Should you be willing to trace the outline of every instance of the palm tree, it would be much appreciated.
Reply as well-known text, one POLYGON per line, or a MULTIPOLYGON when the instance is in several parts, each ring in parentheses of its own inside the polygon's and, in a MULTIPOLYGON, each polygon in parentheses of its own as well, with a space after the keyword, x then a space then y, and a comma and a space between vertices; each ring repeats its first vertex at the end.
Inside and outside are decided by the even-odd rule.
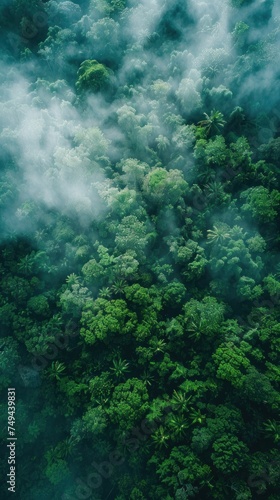
POLYGON ((18 265, 18 267, 19 271, 26 275, 30 273, 32 270, 34 263, 34 255, 27 255, 21 259, 18 265))
POLYGON ((215 179, 216 173, 214 170, 207 165, 204 165, 199 167, 200 172, 198 173, 197 178, 199 182, 203 184, 212 182, 215 179))
POLYGON ((275 421, 276 420, 269 420, 263 425, 264 427, 264 431, 267 437, 272 438, 275 443, 276 443, 280 442, 280 423, 275 421))
POLYGON ((49 369, 50 378, 53 379, 55 379, 59 381, 61 379, 61 375, 64 371, 66 368, 64 363, 60 363, 59 361, 53 361, 50 368, 49 369))
POLYGON ((191 408, 190 416, 191 422, 193 425, 198 424, 202 424, 204 421, 206 417, 203 415, 202 415, 200 410, 199 409, 191 408))
POLYGON ((163 136, 164 135, 159 135, 156 139, 157 147, 160 152, 164 152, 170 144, 170 143, 167 137, 163 136))
POLYGON ((221 199, 225 195, 222 183, 221 182, 211 181, 213 182, 209 182, 205 187, 207 189, 206 196, 210 199, 217 200, 221 199))
POLYGON ((219 243, 217 244, 223 243, 223 242, 225 239, 230 237, 230 234, 224 231, 226 230, 221 226, 217 227, 218 226, 213 226, 214 229, 212 230, 207 230, 207 237, 209 241, 207 243, 211 244, 212 243, 219 243))
POLYGON ((168 447, 169 434, 167 433, 163 427, 164 426, 160 426, 155 432, 152 436, 152 438, 157 448, 158 447, 159 448, 168 447))
POLYGON ((274 276, 277 280, 278 279, 280 278, 280 263, 279 263, 275 265, 275 269, 274 276))
POLYGON ((37 242, 39 242, 43 241, 43 240, 46 235, 46 231, 43 229, 41 230, 39 230, 35 232, 35 238, 37 242))
POLYGON ((171 430, 171 431, 175 437, 183 437, 186 433, 186 431, 189 426, 188 422, 187 421, 183 415, 172 415, 168 423, 171 430))
POLYGON ((239 239, 243 239, 247 236, 247 232, 244 233, 244 229, 241 227, 236 225, 231 229, 230 234, 231 238, 239 239))
POLYGON ((123 295, 124 291, 124 289, 127 285, 126 281, 122 279, 119 279, 115 281, 115 283, 111 286, 113 292, 118 296, 119 296, 123 295))
POLYGON ((166 343, 163 339, 158 339, 155 337, 151 340, 150 345, 153 350, 154 354, 159 353, 164 353, 165 349, 166 343))
POLYGON ((150 370, 145 369, 143 373, 140 377, 141 380, 147 385, 151 386, 153 381, 154 381, 154 376, 151 375, 149 371, 150 370))
POLYGON ((206 113, 203 115, 207 118, 197 123, 200 127, 204 127, 206 132, 206 136, 207 136, 211 135, 209 134, 215 131, 219 133, 221 128, 223 128, 226 123, 226 122, 223 117, 222 113, 216 110, 212 110, 210 116, 206 113))
POLYGON ((94 403, 95 403, 99 406, 103 408, 108 403, 109 399, 109 398, 104 397, 106 396, 101 395, 101 396, 94 398, 93 399, 94 403))
POLYGON ((72 285, 79 284, 80 282, 80 277, 78 277, 75 273, 71 273, 71 274, 67 276, 66 281, 67 284, 71 286, 72 285))
POLYGON ((214 487, 214 486, 211 481, 215 480, 214 479, 213 475, 212 477, 211 475, 210 477, 202 479, 199 484, 199 485, 201 488, 206 487, 210 489, 211 491, 214 487))
POLYGON ((111 288, 109 287, 102 287, 99 292, 99 297, 102 298, 106 299, 110 299, 111 295, 112 295, 111 292, 111 288))
POLYGON ((188 332, 193 332, 189 334, 189 338, 191 338, 195 341, 200 340, 201 336, 201 330, 202 322, 201 318, 193 318, 190 324, 187 328, 188 332))
POLYGON ((192 398, 192 396, 187 396, 185 392, 179 391, 174 390, 173 395, 171 401, 173 411, 174 410, 176 410, 182 412, 186 411, 192 398))
POLYGON ((129 371, 128 366, 129 368, 129 363, 119 357, 118 359, 113 360, 113 367, 110 368, 110 369, 114 374, 117 379, 120 379, 125 378, 126 373, 129 371))
POLYGON ((73 456, 74 452, 75 452, 75 448, 77 444, 77 438, 76 438, 71 435, 71 436, 62 441, 59 446, 59 458, 66 458, 69 456, 73 456))

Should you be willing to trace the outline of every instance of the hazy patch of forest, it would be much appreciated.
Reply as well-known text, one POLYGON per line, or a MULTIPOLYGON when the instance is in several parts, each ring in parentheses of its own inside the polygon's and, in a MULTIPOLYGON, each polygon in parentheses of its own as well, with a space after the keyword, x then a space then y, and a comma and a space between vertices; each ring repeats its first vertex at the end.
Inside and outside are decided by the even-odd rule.
MULTIPOLYGON (((252 499, 279 500, 280 460, 280 364, 280 258, 280 190, 279 186, 280 124, 279 52, 280 48, 280 4, 275 0, 82 0, 78 1, 0 0, 0 156, 1 160, 0 194, 1 227, 0 240, 0 316, 1 450, 6 453, 7 387, 16 388, 16 496, 22 500, 115 500, 252 499)), ((1 499, 10 498, 5 481, 1 482, 1 499)), ((0 462, 1 478, 7 477, 7 459, 0 462)))

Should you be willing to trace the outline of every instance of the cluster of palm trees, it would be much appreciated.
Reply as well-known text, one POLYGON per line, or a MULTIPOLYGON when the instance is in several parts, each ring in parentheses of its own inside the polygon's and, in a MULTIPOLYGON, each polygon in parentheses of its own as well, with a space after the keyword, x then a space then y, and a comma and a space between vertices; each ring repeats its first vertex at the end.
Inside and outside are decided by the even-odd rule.
POLYGON ((152 434, 152 439, 156 447, 160 449, 163 448, 167 448, 172 440, 176 440, 185 436, 188 428, 194 425, 202 425, 205 420, 205 415, 202 414, 200 410, 192 406, 192 402, 193 396, 188 395, 186 392, 180 390, 178 391, 174 390, 172 397, 170 401, 172 410, 166 418, 166 424, 160 425, 156 431, 152 434))

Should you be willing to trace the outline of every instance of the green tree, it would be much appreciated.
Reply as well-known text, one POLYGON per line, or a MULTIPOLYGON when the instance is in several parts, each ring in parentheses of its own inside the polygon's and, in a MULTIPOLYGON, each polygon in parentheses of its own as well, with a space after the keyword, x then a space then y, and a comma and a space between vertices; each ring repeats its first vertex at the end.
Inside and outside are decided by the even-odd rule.
POLYGON ((280 443, 280 423, 274 420, 269 420, 263 424, 264 430, 265 433, 267 437, 274 439, 272 440, 277 444, 279 441, 280 443))
POLYGON ((160 426, 154 433, 152 436, 152 439, 156 447, 160 449, 167 448, 169 444, 170 435, 169 434, 167 430, 162 426, 160 426))
POLYGON ((53 485, 56 485, 60 483, 60 481, 64 481, 69 480, 71 474, 68 466, 66 461, 62 459, 57 459, 53 461, 49 458, 49 452, 47 452, 48 462, 48 464, 45 470, 45 474, 49 480, 53 485))
POLYGON ((249 213, 254 218, 258 221, 262 223, 267 223, 274 220, 277 216, 280 205, 280 192, 276 190, 269 191, 268 189, 263 186, 256 186, 248 189, 242 192, 240 196, 242 200, 246 202, 242 205, 242 209, 245 213, 249 213))
POLYGON ((87 128, 79 127, 75 134, 74 138, 74 142, 77 147, 77 154, 82 156, 84 155, 89 158, 93 161, 97 161, 103 158, 107 154, 109 146, 109 142, 105 137, 103 133, 99 128, 95 127, 87 128))
POLYGON ((125 382, 117 385, 113 392, 109 407, 106 412, 112 422, 116 424, 121 430, 128 430, 134 426, 146 414, 148 407, 148 394, 146 386, 142 381, 136 378, 130 378, 125 382))
POLYGON ((233 290, 239 300, 258 298, 262 293, 262 289, 258 284, 261 279, 261 271, 263 267, 263 262, 261 256, 265 248, 263 239, 257 240, 257 246, 253 246, 253 241, 249 235, 239 226, 235 226, 231 228, 226 224, 216 225, 218 232, 214 227, 214 231, 208 232, 209 239, 212 243, 208 245, 209 253, 209 267, 216 279, 211 283, 211 287, 217 294, 221 293, 224 297, 228 296, 228 288, 230 283, 231 289, 231 297, 233 297, 233 290))
POLYGON ((222 113, 216 110, 212 110, 210 115, 204 112, 205 118, 206 119, 201 121, 197 124, 201 127, 205 128, 206 136, 212 135, 214 133, 220 133, 222 129, 226 123, 226 121, 225 121, 222 113))
POLYGON ((269 293, 271 297, 279 297, 280 293, 280 284, 279 279, 277 279, 275 275, 271 274, 270 274, 263 280, 265 285, 264 287, 269 293))
POLYGON ((274 389, 270 381, 265 374, 259 372, 256 368, 252 366, 248 369, 248 373, 245 377, 243 387, 244 394, 247 396, 250 401, 256 402, 259 404, 267 404, 271 407, 275 409, 279 408, 280 400, 280 396, 278 392, 274 389))
POLYGON ((106 416, 102 407, 98 406, 93 408, 89 407, 82 417, 83 425, 85 430, 89 435, 93 435, 95 438, 101 434, 105 430, 107 425, 106 416))
POLYGON ((200 171, 207 166, 217 169, 219 167, 226 167, 230 160, 230 152, 226 144, 224 137, 219 135, 214 138, 207 141, 206 139, 199 139, 196 143, 194 150, 194 157, 196 161, 197 167, 200 171))
POLYGON ((127 360, 123 360, 120 358, 118 358, 113 360, 113 367, 110 368, 117 380, 120 380, 124 378, 129 371, 129 363, 125 361, 127 360))
POLYGON ((217 368, 217 377, 227 381, 231 383, 233 387, 240 388, 244 385, 247 370, 250 366, 250 362, 241 349, 230 342, 221 344, 213 355, 213 359, 215 364, 217 368))
POLYGON ((129 280, 138 279, 138 274, 139 262, 137 259, 137 253, 133 250, 129 250, 115 258, 116 266, 116 275, 117 277, 129 280))
POLYGON ((17 364, 19 363, 20 359, 18 351, 19 345, 11 336, 7 337, 1 338, 0 343, 0 377, 1 385, 5 386, 12 382, 15 372, 17 368, 17 364))
POLYGON ((180 415, 171 415, 168 419, 168 426, 172 435, 173 435, 175 439, 177 438, 181 438, 185 436, 189 425, 187 420, 184 416, 179 414, 180 415))
POLYGON ((27 305, 28 309, 33 313, 38 316, 45 317, 49 315, 50 311, 50 309, 49 304, 47 299, 48 298, 43 295, 38 295, 34 297, 32 297, 28 300, 27 305))
POLYGON ((74 317, 78 318, 84 305, 91 300, 90 292, 88 288, 83 286, 79 283, 72 284, 61 293, 59 300, 63 312, 74 317))
POLYGON ((119 252, 123 252, 131 250, 135 252, 138 257, 143 257, 145 249, 146 249, 150 239, 155 235, 150 231, 146 223, 138 220, 136 216, 131 215, 124 218, 117 228, 117 232, 115 240, 116 244, 116 247, 119 252))
POLYGON ((210 404, 207 407, 207 415, 203 422, 203 426, 197 427, 194 428, 192 436, 192 447, 196 452, 201 453, 210 448, 211 444, 222 435, 229 433, 230 434, 235 435, 239 434, 244 427, 244 423, 241 412, 240 410, 229 404, 215 406, 210 404))
POLYGON ((125 300, 120 299, 112 300, 110 301, 102 298, 98 298, 94 302, 90 302, 83 308, 81 323, 82 327, 80 331, 86 342, 92 344, 99 340, 107 342, 114 336, 120 336, 132 334, 136 324, 137 319, 136 314, 128 310, 125 300))
POLYGON ((180 485, 178 476, 180 473, 180 478, 181 484, 188 483, 194 486, 200 486, 199 489, 201 488, 200 484, 210 478, 211 470, 209 466, 205 464, 186 446, 179 446, 173 448, 169 456, 160 463, 157 468, 157 473, 162 482, 169 490, 172 495, 180 485))
POLYGON ((122 178, 126 185, 130 188, 136 189, 140 189, 142 186, 145 174, 148 174, 149 167, 147 163, 141 162, 135 158, 129 158, 120 162, 119 166, 121 167, 123 173, 122 178))
POLYGON ((66 368, 65 364, 57 361, 53 361, 55 362, 52 362, 51 366, 48 371, 51 379, 60 380, 63 372, 64 372, 66 368))
POLYGON ((235 436, 228 434, 224 434, 215 441, 213 445, 213 453, 210 455, 214 465, 217 469, 225 474, 230 474, 238 471, 245 465, 248 460, 248 454, 249 450, 247 446, 235 436))
POLYGON ((188 332, 190 337, 199 340, 202 336, 211 337, 218 334, 224 315, 224 305, 219 303, 214 297, 205 297, 200 301, 192 299, 184 305, 183 309, 184 313, 184 321, 185 327, 188 332))
POLYGON ((96 376, 90 380, 89 384, 89 388, 91 396, 91 400, 95 406, 96 405, 103 407, 109 402, 110 396, 114 387, 113 381, 109 371, 103 371, 100 376, 96 376))
MULTIPOLYGON (((92 24, 86 35, 88 40, 94 49, 94 53, 97 58, 101 60, 105 60, 112 63, 120 56, 120 42, 119 44, 120 28, 119 23, 109 17, 105 17, 92 24)), ((115 4, 117 1, 115 0, 115 4)))
POLYGON ((80 66, 78 73, 78 79, 76 85, 78 92, 97 92, 108 89, 109 83, 111 78, 111 74, 109 69, 104 65, 95 60, 91 60, 87 59, 80 66))
POLYGON ((226 231, 225 227, 221 226, 213 226, 213 230, 207 230, 207 236, 208 242, 209 244, 214 243, 218 243, 216 244, 223 243, 223 242, 225 238, 229 238, 230 236, 231 235, 227 232, 226 231))
POLYGON ((151 170, 145 178, 143 186, 144 194, 148 201, 152 202, 157 206, 164 204, 165 205, 171 204, 174 205, 180 201, 183 195, 188 194, 188 183, 184 180, 183 175, 178 169, 168 171, 163 168, 158 167, 151 170))
POLYGON ((191 79, 185 78, 181 81, 176 94, 179 101, 183 108, 184 114, 189 115, 194 112, 199 110, 202 106, 202 102, 200 94, 198 89, 198 85, 191 79))

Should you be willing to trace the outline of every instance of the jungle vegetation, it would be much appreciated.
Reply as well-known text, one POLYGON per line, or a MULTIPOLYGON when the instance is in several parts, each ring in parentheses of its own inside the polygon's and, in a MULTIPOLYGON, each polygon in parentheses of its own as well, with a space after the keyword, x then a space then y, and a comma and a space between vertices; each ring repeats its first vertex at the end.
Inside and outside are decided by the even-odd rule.
MULTIPOLYGON (((17 495, 22 500, 111 500, 252 499, 279 500, 280 444, 280 306, 280 180, 279 3, 272 0, 216 0, 206 2, 191 0, 84 0, 78 1, 2 0, 0 13, 1 163, 0 192, 1 227, 0 246, 0 315, 1 449, 6 451, 7 387, 16 387, 17 495)), ((7 460, 1 462, 1 477, 7 477, 7 460)), ((3 481, 0 498, 10 498, 3 481)))

